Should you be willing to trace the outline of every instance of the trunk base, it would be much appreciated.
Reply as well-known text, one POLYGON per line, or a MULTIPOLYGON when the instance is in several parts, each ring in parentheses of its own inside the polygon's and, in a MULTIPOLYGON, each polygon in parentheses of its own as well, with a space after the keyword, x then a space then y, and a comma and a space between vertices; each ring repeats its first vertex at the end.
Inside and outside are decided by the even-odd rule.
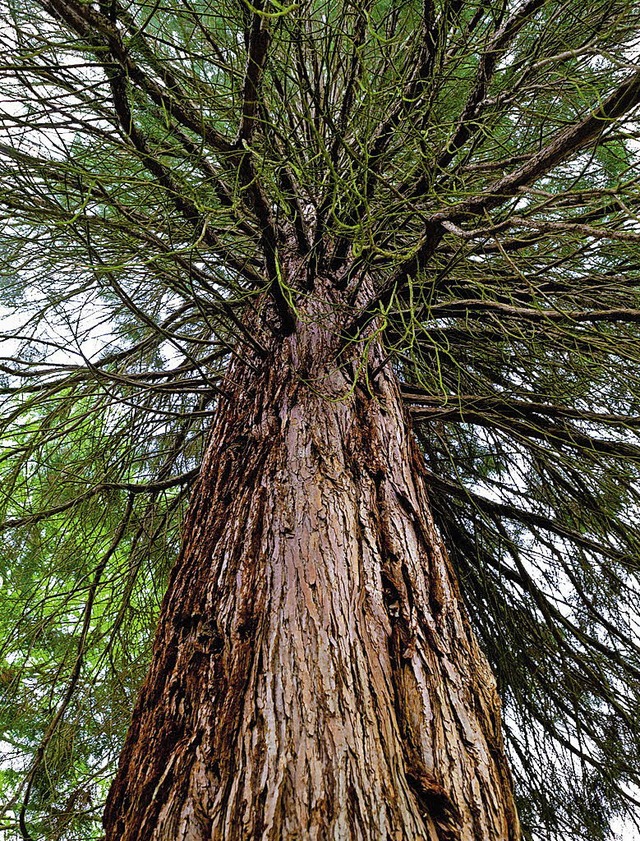
POLYGON ((344 372, 326 365, 310 372, 315 342, 289 337, 279 360, 256 371, 238 366, 230 379, 235 398, 220 409, 187 520, 183 550, 164 601, 151 670, 141 693, 105 814, 107 841, 237 841, 241 839, 343 841, 514 841, 520 836, 500 733, 500 708, 494 681, 465 616, 457 583, 430 514, 417 452, 406 423, 393 375, 382 372, 372 395, 349 382, 344 372))

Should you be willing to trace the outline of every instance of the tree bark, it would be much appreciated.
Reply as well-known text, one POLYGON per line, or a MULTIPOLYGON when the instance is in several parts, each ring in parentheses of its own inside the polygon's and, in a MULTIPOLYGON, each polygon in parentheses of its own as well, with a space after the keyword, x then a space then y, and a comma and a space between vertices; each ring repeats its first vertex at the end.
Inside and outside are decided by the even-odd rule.
POLYGON ((266 360, 236 361, 231 368, 185 526, 184 544, 163 604, 151 669, 139 698, 105 814, 106 841, 236 841, 242 839, 364 841, 515 841, 520 834, 501 737, 500 706, 493 678, 467 621, 455 576, 430 513, 420 457, 409 428, 393 373, 384 369, 371 384, 353 375, 355 363, 335 363, 336 332, 317 313, 299 321, 296 333, 276 343, 266 360))

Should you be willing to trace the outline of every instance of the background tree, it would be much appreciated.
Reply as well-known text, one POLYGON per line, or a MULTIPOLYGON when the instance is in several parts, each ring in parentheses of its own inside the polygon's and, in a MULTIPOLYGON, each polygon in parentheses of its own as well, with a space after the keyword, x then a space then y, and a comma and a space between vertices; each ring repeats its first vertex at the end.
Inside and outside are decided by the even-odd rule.
MULTIPOLYGON (((353 752, 378 754, 366 740, 386 723, 378 741, 394 762, 397 800, 359 814, 354 796, 350 814, 360 831, 396 808, 431 838, 489 837, 491 813, 515 837, 490 681, 458 603, 458 590, 430 516, 444 538, 473 627, 496 676, 524 836, 605 838, 614 815, 637 815, 640 759, 638 605, 639 198, 637 173, 638 8, 627 0, 491 2, 246 2, 89 3, 83 0, 4 0, 2 6, 1 287, 4 304, 3 525, 0 689, 6 759, 0 774, 7 838, 99 838, 102 805, 146 667, 161 597, 179 545, 187 495, 196 481, 183 552, 159 633, 155 665, 135 721, 143 728, 151 707, 170 710, 184 733, 210 665, 222 661, 231 700, 258 689, 258 676, 288 674, 285 661, 257 662, 266 630, 259 611, 275 584, 259 541, 293 533, 309 550, 294 569, 312 612, 341 587, 326 587, 330 559, 352 561, 350 539, 370 561, 343 564, 337 581, 352 589, 329 610, 337 622, 365 570, 362 636, 381 640, 381 672, 394 686, 371 689, 371 698, 392 697, 392 708, 373 709, 353 752), (343 549, 311 552, 320 519, 303 525, 318 478, 343 482, 343 495, 323 489, 343 549), (196 575, 223 547, 238 577, 204 585, 196 575), (476 792, 466 798, 442 761, 453 744, 476 792), (436 712, 426 733, 409 699, 431 696, 436 712), (429 740, 446 731, 435 768, 428 767, 429 740), (418 458, 398 400, 401 393, 423 455, 418 458), (190 610, 199 596, 218 599, 215 611, 190 610), (473 764, 474 747, 488 752, 486 773, 473 764), (178 651, 179 681, 162 656, 178 651), (274 499, 302 506, 286 519, 274 499), (426 696, 416 691, 416 663, 422 664, 426 696), (214 428, 203 470, 198 474, 212 417, 214 428)), ((204 772, 223 777, 257 762, 239 735, 263 732, 230 703, 218 713, 219 730, 235 737, 217 749, 228 767, 204 772)), ((178 764, 192 772, 201 744, 164 738, 166 752, 146 774, 181 785, 178 764)), ((132 734, 110 808, 111 832, 122 810, 128 758, 146 760, 132 734)), ((265 795, 245 808, 253 838, 268 826, 265 795)), ((333 639, 306 651, 339 651, 354 627, 344 618, 333 639)), ((203 827, 217 808, 201 795, 203 827)), ((281 796, 304 803, 304 786, 281 796)), ((241 798, 234 787, 224 790, 225 804, 241 798)), ((336 665, 310 660, 324 676, 336 665)), ((330 807, 316 801, 319 822, 330 807)))

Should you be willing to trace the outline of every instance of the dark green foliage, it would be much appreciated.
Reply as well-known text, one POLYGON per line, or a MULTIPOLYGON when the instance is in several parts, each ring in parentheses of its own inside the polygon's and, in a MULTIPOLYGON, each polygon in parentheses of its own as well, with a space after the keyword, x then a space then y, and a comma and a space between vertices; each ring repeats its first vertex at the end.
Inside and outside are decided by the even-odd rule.
POLYGON ((159 602, 179 541, 180 520, 230 356, 257 342, 245 325, 249 311, 270 297, 278 314, 273 330, 289 330, 298 303, 319 276, 336 278, 353 293, 342 311, 343 344, 361 344, 363 385, 374 387, 376 371, 366 367, 367 343, 379 336, 401 380, 429 472, 433 507, 459 573, 469 611, 498 678, 525 833, 529 839, 606 838, 616 815, 636 820, 640 792, 639 489, 640 451, 640 211, 638 133, 640 10, 631 0, 332 2, 166 1, 2 0, 0 73, 0 301, 2 422, 0 719, 6 753, 0 776, 7 839, 97 839, 101 804, 146 663, 159 602), (304 260, 305 280, 283 274, 281 255, 294 247, 304 260))

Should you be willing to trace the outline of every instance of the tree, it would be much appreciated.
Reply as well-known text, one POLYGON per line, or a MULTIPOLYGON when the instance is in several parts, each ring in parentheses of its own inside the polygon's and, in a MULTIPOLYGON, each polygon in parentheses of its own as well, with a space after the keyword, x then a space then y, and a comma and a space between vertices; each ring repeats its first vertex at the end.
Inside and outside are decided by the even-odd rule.
POLYGON ((12 838, 98 838, 101 807, 127 729, 104 817, 106 839, 429 839, 606 838, 615 815, 633 815, 640 779, 638 599, 639 338, 638 7, 627 0, 363 1, 168 1, 6 0, 3 6, 2 296, 23 315, 6 319, 4 373, 2 688, 5 741, 16 756, 1 772, 5 828, 12 838))

